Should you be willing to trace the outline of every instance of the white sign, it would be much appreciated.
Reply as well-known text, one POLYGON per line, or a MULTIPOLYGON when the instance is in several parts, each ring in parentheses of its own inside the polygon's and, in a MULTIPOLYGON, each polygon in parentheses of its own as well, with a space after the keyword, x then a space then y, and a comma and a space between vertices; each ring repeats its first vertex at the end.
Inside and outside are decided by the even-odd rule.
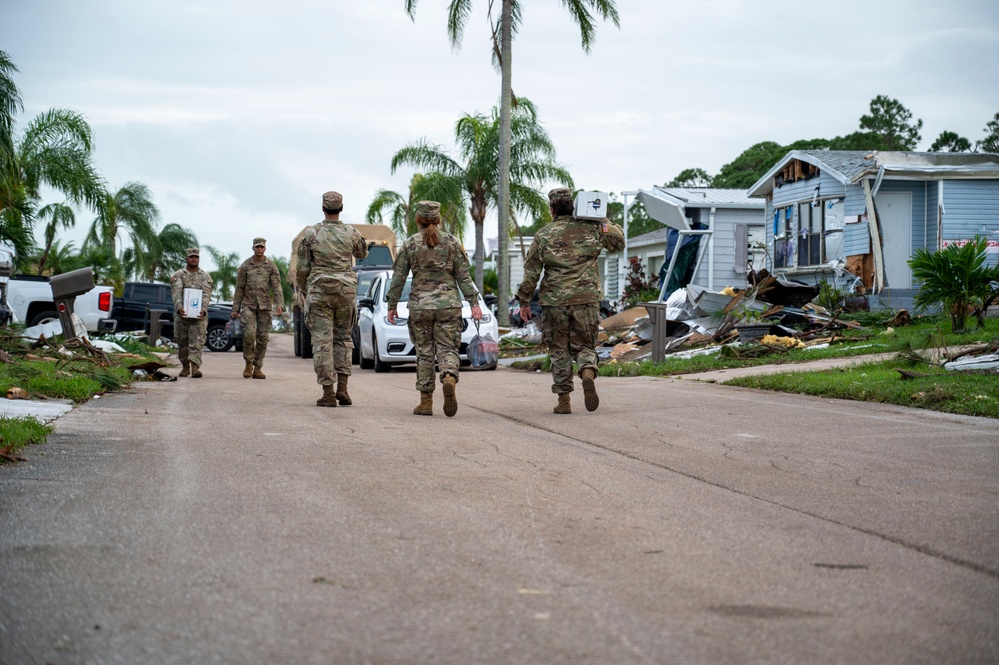
POLYGON ((596 192, 581 191, 577 193, 574 203, 574 217, 582 219, 601 220, 607 217, 607 207, 608 197, 606 193, 596 192))
POLYGON ((202 307, 202 303, 203 293, 201 289, 185 288, 184 291, 183 306, 185 313, 185 318, 199 318, 202 307))
MULTIPOLYGON (((944 239, 941 243, 941 249, 945 248, 952 245, 959 247, 963 247, 971 241, 967 239, 960 239, 956 240, 952 239, 944 239)), ((986 253, 990 254, 999 253, 999 240, 988 239, 987 244, 986 253)))

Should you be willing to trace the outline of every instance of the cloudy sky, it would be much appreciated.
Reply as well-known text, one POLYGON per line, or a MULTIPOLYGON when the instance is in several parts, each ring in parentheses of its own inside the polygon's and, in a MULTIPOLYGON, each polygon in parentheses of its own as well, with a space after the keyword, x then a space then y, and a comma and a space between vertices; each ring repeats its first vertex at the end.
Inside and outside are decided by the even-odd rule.
MULTIPOLYGON (((252 237, 267 237, 271 255, 289 256, 292 238, 306 225, 320 221, 320 193, 334 188, 344 194, 346 221, 360 222, 377 189, 406 192, 412 170, 389 171, 391 156, 405 145, 423 138, 452 150, 454 122, 464 113, 487 112, 498 103, 500 79, 490 62, 487 0, 476 1, 460 51, 452 51, 446 35, 446 0, 422 0, 411 22, 400 0, 0 0, 0 47, 15 60, 25 111, 18 126, 53 106, 79 110, 93 124, 97 164, 112 189, 130 180, 148 184, 165 222, 192 228, 202 244, 249 257, 252 237)), ((523 28, 513 44, 514 93, 531 99, 577 187, 618 193, 665 183, 686 167, 699 167, 713 173, 755 142, 837 136, 854 131, 875 95, 893 96, 924 121, 920 149, 927 149, 942 130, 954 131, 975 142, 999 108, 999 8, 996 0, 813 0, 806 2, 759 0, 618 0, 621 28, 601 21, 590 55, 581 50, 578 30, 558 0, 525 1, 523 28)), ((92 216, 84 211, 66 240, 80 240, 92 216)), ((494 217, 486 223, 486 236, 496 236, 494 217)))

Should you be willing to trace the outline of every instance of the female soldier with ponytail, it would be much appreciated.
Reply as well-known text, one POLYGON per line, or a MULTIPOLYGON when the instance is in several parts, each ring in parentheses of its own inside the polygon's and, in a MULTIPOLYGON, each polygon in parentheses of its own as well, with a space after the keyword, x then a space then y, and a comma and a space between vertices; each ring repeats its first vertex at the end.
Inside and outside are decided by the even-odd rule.
POLYGON ((445 401, 444 412, 449 418, 457 413, 456 386, 458 379, 459 357, 458 352, 461 336, 461 296, 470 303, 473 318, 478 321, 483 316, 478 304, 479 294, 470 276, 467 254, 457 238, 440 230, 440 204, 435 201, 420 201, 416 206, 416 221, 420 231, 405 240, 395 260, 393 278, 387 294, 389 323, 395 324, 398 304, 407 278, 411 271, 413 276, 408 305, 408 328, 417 356, 417 388, 421 394, 420 404, 412 412, 417 415, 433 415, 432 400, 435 387, 434 371, 435 361, 439 368, 445 401))

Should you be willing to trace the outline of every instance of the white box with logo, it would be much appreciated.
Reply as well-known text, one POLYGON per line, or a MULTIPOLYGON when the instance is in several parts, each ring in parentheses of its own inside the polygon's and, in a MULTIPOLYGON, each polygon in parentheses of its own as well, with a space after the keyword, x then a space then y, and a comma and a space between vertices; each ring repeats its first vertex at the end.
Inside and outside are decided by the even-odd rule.
POLYGON ((574 203, 574 217, 582 219, 597 220, 601 220, 607 217, 607 209, 608 195, 601 192, 581 191, 576 195, 574 203))
POLYGON ((185 318, 199 318, 202 307, 203 293, 201 289, 189 288, 185 288, 183 295, 183 306, 185 313, 185 318))

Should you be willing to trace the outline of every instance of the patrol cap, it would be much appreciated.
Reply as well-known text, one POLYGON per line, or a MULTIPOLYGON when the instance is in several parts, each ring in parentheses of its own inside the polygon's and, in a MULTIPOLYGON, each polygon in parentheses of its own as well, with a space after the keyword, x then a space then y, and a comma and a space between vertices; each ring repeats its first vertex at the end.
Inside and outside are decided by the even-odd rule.
POLYGON ((333 191, 324 192, 322 199, 322 207, 329 209, 335 209, 342 206, 342 196, 340 193, 333 191))
POLYGON ((571 202, 573 198, 571 189, 567 188, 553 188, 548 194, 550 204, 553 204, 557 201, 567 201, 571 202))
POLYGON ((419 201, 415 207, 417 217, 434 218, 440 216, 440 203, 436 201, 419 201))
POLYGON ((258 237, 253 240, 253 247, 262 246, 266 246, 266 241, 263 237, 258 237))
POLYGON ((187 257, 196 256, 200 257, 200 253, 199 249, 195 247, 191 247, 186 249, 186 255, 187 257))

